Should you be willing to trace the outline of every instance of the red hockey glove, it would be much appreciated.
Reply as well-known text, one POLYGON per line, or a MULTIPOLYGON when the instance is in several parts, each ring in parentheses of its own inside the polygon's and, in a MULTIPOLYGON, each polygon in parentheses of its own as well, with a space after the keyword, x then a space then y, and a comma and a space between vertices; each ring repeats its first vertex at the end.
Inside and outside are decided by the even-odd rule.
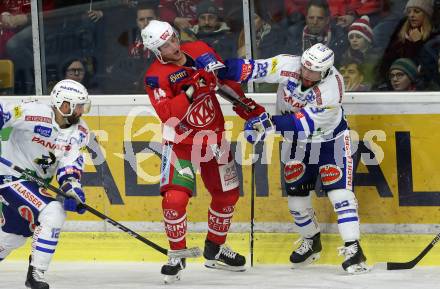
POLYGON ((217 79, 213 73, 209 73, 202 69, 198 69, 193 75, 186 79, 182 81, 181 88, 185 93, 190 103, 196 102, 212 92, 214 92, 217 83, 217 79))
POLYGON ((251 118, 259 117, 262 113, 266 112, 264 108, 253 100, 249 98, 241 98, 242 102, 246 104, 247 106, 251 108, 251 110, 249 111, 240 105, 235 105, 233 106, 233 110, 242 118, 247 121, 251 118))

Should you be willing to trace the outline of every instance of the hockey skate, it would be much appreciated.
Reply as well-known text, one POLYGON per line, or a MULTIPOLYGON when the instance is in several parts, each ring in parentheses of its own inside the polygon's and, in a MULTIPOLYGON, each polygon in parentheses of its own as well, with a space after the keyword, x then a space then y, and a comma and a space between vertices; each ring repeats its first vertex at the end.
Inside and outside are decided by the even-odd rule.
POLYGON ((342 264, 343 269, 347 272, 351 274, 360 274, 368 272, 370 269, 366 264, 366 259, 366 258, 358 241, 350 242, 345 243, 345 246, 337 248, 339 249, 339 255, 345 255, 345 260, 342 264))
POLYGON ((295 250, 294 250, 290 256, 290 260, 292 263, 292 268, 294 269, 306 266, 316 261, 320 258, 320 254, 322 247, 320 237, 320 233, 318 233, 311 238, 303 238, 299 239, 296 243, 302 241, 301 245, 295 250))
POLYGON ((163 265, 161 269, 161 273, 164 277, 164 283, 166 284, 170 284, 175 282, 176 281, 180 280, 181 271, 186 267, 186 259, 184 258, 177 258, 169 257, 168 262, 164 265, 163 265))
POLYGON ((218 269, 228 270, 230 271, 241 272, 246 270, 244 266, 246 262, 245 257, 234 251, 230 248, 224 245, 219 245, 212 242, 208 240, 205 240, 205 244, 204 251, 203 255, 206 260, 205 263, 205 267, 209 268, 218 269))
POLYGON ((29 256, 29 265, 27 274, 27 278, 25 284, 26 288, 37 289, 49 289, 49 285, 46 281, 44 277, 44 271, 31 266, 31 256, 29 256))

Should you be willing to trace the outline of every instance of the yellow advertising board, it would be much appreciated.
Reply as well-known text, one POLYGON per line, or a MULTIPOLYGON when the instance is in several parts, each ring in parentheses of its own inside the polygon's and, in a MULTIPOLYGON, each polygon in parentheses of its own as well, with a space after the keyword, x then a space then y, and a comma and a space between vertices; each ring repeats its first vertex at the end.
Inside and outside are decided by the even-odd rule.
MULTIPOLYGON (((359 201, 360 216, 363 223, 378 224, 434 224, 440 220, 440 179, 437 167, 440 162, 440 155, 437 151, 440 134, 438 127, 440 115, 357 115, 348 117, 357 153, 355 157, 361 160, 357 166, 355 178, 355 192, 359 201)), ((93 164, 89 160, 84 178, 89 204, 121 221, 160 222, 162 218, 158 188, 160 169, 160 121, 154 117, 137 117, 133 119, 123 116, 93 116, 85 118, 97 139, 91 143, 89 150, 93 164)), ((261 156, 255 166, 256 177, 255 208, 256 222, 291 222, 286 200, 282 192, 280 158, 280 137, 275 136, 267 140, 264 146, 260 148, 265 156, 261 162, 261 156)), ((250 217, 251 191, 251 159, 252 147, 244 142, 242 135, 243 122, 236 117, 227 117, 228 134, 236 154, 242 181, 242 195, 237 206, 237 213, 234 217, 234 222, 249 222, 250 217)), ((189 210, 190 222, 204 222, 210 198, 199 176, 197 180, 197 192, 190 203, 189 210)), ((319 221, 326 223, 335 223, 335 218, 331 204, 320 192, 314 200, 319 221)), ((70 220, 97 220, 88 214, 81 216, 72 214, 70 220)))

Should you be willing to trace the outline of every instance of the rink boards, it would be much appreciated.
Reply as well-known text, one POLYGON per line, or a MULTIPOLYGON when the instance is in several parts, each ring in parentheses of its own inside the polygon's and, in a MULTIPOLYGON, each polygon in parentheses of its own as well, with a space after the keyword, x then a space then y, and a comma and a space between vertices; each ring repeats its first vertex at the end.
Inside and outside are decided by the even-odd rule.
MULTIPOLYGON (((427 245, 440 228, 440 181, 438 167, 440 156, 438 152, 440 109, 437 103, 430 103, 429 97, 425 97, 425 102, 412 104, 403 99, 400 104, 394 102, 374 104, 349 100, 346 107, 359 162, 354 175, 355 192, 358 199, 364 246, 370 261, 384 261, 390 257, 397 260, 411 259, 427 245)), ((166 240, 161 231, 161 198, 158 193, 160 162, 161 124, 149 107, 135 98, 106 103, 98 98, 91 114, 86 120, 94 137, 89 147, 84 183, 89 205, 138 231, 155 232, 146 234, 166 247, 166 240)), ((264 145, 257 148, 260 154, 256 167, 255 214, 256 234, 254 255, 256 263, 286 263, 297 236, 281 188, 282 178, 280 162, 280 137, 270 137, 264 145)), ((114 229, 90 214, 78 215, 69 213, 66 229, 56 258, 71 260, 78 259, 131 260, 163 260, 161 256, 128 235, 108 232, 114 229)), ((241 197, 237 205, 232 231, 237 233, 230 244, 242 252, 249 252, 249 236, 251 208, 251 159, 252 147, 244 142, 241 134, 243 123, 238 117, 232 116, 230 106, 224 103, 228 133, 238 165, 239 176, 242 182, 241 197)), ((333 210, 326 197, 320 192, 313 199, 318 219, 323 224, 324 238, 324 253, 320 262, 328 264, 336 264, 341 261, 336 255, 336 247, 341 245, 337 232, 333 210)), ((196 193, 189 205, 188 214, 190 232, 205 232, 207 209, 210 199, 198 174, 196 193)), ((428 265, 440 265, 439 252, 434 250, 423 260, 428 265)), ((193 233, 189 245, 203 243, 204 234, 193 233)), ((262 99, 273 113, 274 109, 272 100, 262 99)), ((27 252, 19 251, 13 256, 19 257, 27 252)))

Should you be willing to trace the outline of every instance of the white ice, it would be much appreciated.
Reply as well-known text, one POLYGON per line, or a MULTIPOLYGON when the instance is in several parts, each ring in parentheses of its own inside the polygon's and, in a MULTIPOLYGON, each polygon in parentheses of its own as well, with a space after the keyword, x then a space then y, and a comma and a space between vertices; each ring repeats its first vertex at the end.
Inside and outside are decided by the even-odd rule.
MULTIPOLYGON (((164 285, 160 273, 160 263, 104 263, 92 262, 88 263, 72 262, 53 262, 49 270, 46 274, 52 289, 126 289, 167 288, 190 289, 196 288, 217 289, 252 289, 263 288, 316 289, 320 288, 333 289, 361 289, 418 288, 429 289, 440 288, 440 267, 417 267, 409 270, 391 271, 375 268, 369 273, 361 275, 347 275, 337 266, 312 265, 306 268, 293 270, 286 266, 259 266, 248 268, 246 272, 238 273, 208 269, 199 263, 189 263, 182 275, 182 279, 171 285, 164 285)), ((23 262, 6 260, 0 263, 0 288, 9 289, 25 288, 24 283, 27 267, 27 263, 23 262)))

